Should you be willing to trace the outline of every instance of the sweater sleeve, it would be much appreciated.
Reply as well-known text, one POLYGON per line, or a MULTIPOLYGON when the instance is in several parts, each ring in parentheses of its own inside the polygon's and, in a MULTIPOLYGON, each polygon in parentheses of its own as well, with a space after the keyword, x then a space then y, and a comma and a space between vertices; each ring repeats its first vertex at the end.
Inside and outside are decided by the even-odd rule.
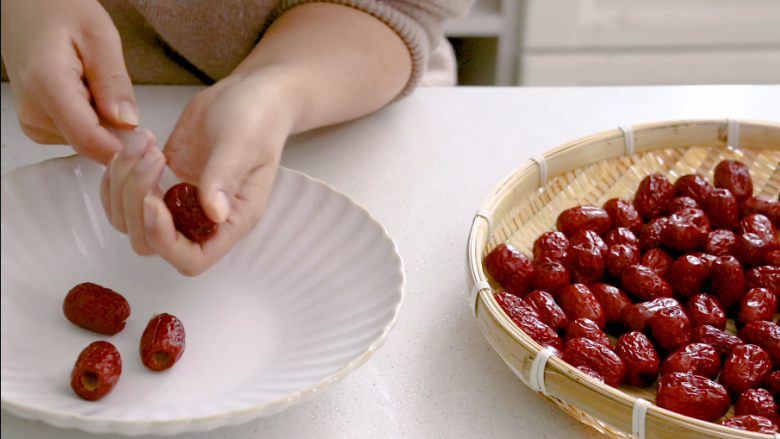
POLYGON ((270 25, 273 21, 287 11, 299 5, 310 3, 331 3, 350 7, 369 14, 383 22, 399 35, 409 50, 412 61, 412 73, 403 91, 399 94, 399 98, 408 95, 416 88, 425 72, 430 54, 443 38, 442 23, 445 19, 457 17, 463 15, 474 0, 281 0, 268 19, 266 26, 270 25))

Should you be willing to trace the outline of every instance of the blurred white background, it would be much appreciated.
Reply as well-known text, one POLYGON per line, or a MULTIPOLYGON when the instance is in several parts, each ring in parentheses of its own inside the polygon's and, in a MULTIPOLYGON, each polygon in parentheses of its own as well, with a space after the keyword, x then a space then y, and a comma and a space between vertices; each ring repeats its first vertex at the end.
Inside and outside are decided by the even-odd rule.
POLYGON ((477 0, 469 14, 462 19, 445 22, 445 31, 456 51, 459 67, 459 84, 464 85, 512 85, 545 86, 710 84, 743 84, 780 83, 780 0, 477 0))

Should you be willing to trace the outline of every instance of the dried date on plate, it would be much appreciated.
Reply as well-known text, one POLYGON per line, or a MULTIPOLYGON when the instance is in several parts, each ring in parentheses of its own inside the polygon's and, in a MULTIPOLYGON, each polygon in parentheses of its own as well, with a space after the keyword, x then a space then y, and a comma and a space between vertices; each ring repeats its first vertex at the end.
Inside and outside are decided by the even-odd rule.
POLYGON ((619 338, 616 345, 615 352, 623 361, 626 369, 625 377, 625 381, 629 384, 640 387, 646 387, 651 385, 656 379, 658 375, 660 361, 654 347, 648 338, 640 332, 635 331, 622 334, 619 338))
POLYGON ((641 217, 634 206, 632 202, 626 199, 618 198, 614 198, 607 201, 603 206, 604 209, 611 218, 613 227, 618 228, 627 228, 635 234, 639 234, 642 230, 643 222, 641 217))
POLYGON ((576 338, 569 341, 566 345, 564 351, 564 360, 575 367, 584 366, 594 371, 603 377, 605 384, 616 388, 623 380, 625 373, 625 366, 622 360, 610 349, 594 341, 584 338, 576 338))
POLYGON ((705 377, 685 373, 673 372, 658 379, 657 387, 656 404, 661 407, 680 414, 707 421, 712 421, 726 414, 730 407, 729 395, 723 386, 705 377))
POLYGON ((125 322, 131 312, 129 304, 123 296, 109 289, 93 283, 82 283, 70 290, 64 299, 63 308, 64 314, 69 321, 80 327, 100 334, 113 335, 121 331, 125 326, 125 322))
POLYGON ((80 354, 71 373, 71 387, 76 394, 83 399, 90 401, 94 401, 103 397, 111 391, 119 380, 122 370, 122 362, 120 354, 111 343, 104 341, 96 341, 87 346, 80 354))
POLYGON ((142 335, 139 349, 142 362, 149 369, 155 371, 162 371, 170 368, 180 359, 184 352, 185 348, 185 330, 180 320, 176 317, 170 314, 162 313, 152 317, 142 335))
POLYGON ((165 194, 163 200, 171 213, 176 230, 180 232, 188 239, 197 243, 202 243, 216 235, 218 228, 218 224, 209 219, 202 207, 198 196, 199 192, 197 187, 188 183, 179 183, 168 190, 165 194))
POLYGON ((666 177, 656 174, 651 174, 644 178, 637 189, 633 203, 638 213, 646 220, 650 220, 658 216, 662 215, 666 208, 667 204, 673 200, 675 196, 675 188, 666 177))
POLYGON ((524 297, 531 289, 537 273, 536 268, 528 258, 510 244, 499 244, 485 257, 484 262, 487 272, 506 289, 506 291, 519 297, 524 297))
POLYGON ((557 230, 565 234, 567 237, 571 237, 581 230, 591 230, 595 232, 600 236, 604 236, 612 227, 612 223, 609 215, 604 209, 594 206, 584 205, 586 206, 577 206, 563 211, 558 217, 556 224, 557 230))
POLYGON ((741 162, 733 160, 723 160, 715 166, 714 175, 714 186, 718 188, 724 188, 730 190, 738 201, 743 201, 753 195, 753 184, 748 167, 741 162))

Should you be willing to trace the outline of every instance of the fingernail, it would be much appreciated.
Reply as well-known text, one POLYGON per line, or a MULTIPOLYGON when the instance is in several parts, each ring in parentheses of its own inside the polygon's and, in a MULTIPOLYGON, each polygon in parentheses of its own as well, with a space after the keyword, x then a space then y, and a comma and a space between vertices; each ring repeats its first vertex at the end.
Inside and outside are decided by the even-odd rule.
POLYGON ((146 228, 151 228, 155 225, 156 219, 156 209, 154 203, 153 197, 150 193, 149 195, 145 196, 143 204, 143 217, 144 223, 146 228))
POLYGON ((140 125, 139 115, 136 106, 129 102, 123 102, 118 105, 117 114, 117 118, 121 121, 129 125, 136 126, 140 125))
POLYGON ((162 155, 156 147, 152 147, 139 161, 137 165, 138 170, 142 172, 148 172, 152 170, 159 165, 162 160, 162 155))
POLYGON ((217 215, 217 220, 216 222, 220 223, 225 221, 229 215, 230 209, 230 205, 229 200, 227 195, 224 191, 218 190, 215 195, 215 205, 214 203, 215 212, 217 215))

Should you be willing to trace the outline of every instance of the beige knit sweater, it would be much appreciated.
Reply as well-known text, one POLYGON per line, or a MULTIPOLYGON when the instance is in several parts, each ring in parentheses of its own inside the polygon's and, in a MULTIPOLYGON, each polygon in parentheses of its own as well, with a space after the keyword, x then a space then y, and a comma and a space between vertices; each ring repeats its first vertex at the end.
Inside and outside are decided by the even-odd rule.
MULTIPOLYGON (((446 18, 462 15, 473 0, 163 0, 100 0, 114 21, 121 36, 127 68, 134 84, 208 84, 227 76, 250 52, 274 19, 295 6, 318 1, 345 5, 368 13, 382 21, 395 31, 407 45, 413 61, 413 72, 404 94, 410 91, 421 82, 426 74, 431 78, 447 77, 445 70, 454 70, 454 63, 443 58, 451 58, 451 50, 443 37, 441 23, 446 18)), ((3 67, 3 80, 7 78, 3 67)))

